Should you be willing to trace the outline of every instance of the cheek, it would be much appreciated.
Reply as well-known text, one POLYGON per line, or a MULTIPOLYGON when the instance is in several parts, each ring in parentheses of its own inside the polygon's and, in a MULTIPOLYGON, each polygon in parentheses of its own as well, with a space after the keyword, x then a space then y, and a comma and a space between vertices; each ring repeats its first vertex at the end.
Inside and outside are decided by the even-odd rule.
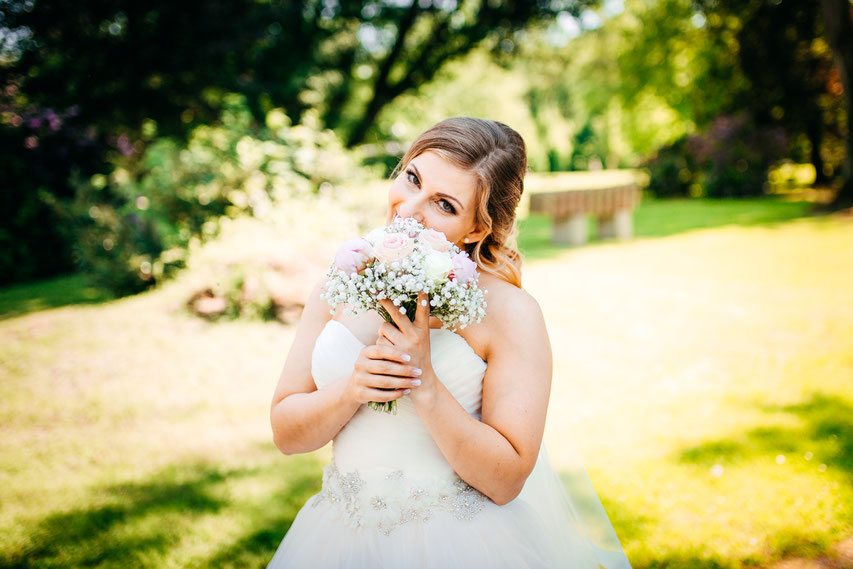
POLYGON ((387 216, 389 224, 392 219, 393 219, 395 207, 401 200, 401 195, 400 188, 396 182, 390 187, 387 198, 388 209, 387 216))

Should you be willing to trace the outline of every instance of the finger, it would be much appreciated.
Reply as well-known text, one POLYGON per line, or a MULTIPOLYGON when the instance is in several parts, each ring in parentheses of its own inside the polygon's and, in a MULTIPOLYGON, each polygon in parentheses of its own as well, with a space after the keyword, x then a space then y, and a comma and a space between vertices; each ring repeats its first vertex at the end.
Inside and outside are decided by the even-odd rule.
POLYGON ((364 377, 365 383, 362 384, 364 388, 371 389, 408 389, 419 386, 421 382, 419 378, 405 377, 401 377, 389 375, 372 375, 364 377))
POLYGON ((380 333, 376 341, 377 346, 378 345, 387 346, 393 346, 394 344, 387 339, 389 338, 387 338, 380 333))
POLYGON ((403 346, 405 339, 405 334, 392 324, 385 322, 380 325, 378 333, 380 338, 383 338, 391 344, 397 346, 403 346))
MULTIPOLYGON (((386 360, 369 360, 363 370, 373 375, 413 379, 418 377, 422 374, 421 370, 411 365, 403 364, 386 360)), ((398 387, 394 386, 382 385, 382 387, 398 387)))
POLYGON ((386 390, 365 388, 363 393, 365 401, 370 401, 383 402, 396 400, 410 393, 411 389, 398 389, 386 390))
POLYGON ((388 299, 381 299, 379 302, 389 314, 394 322, 400 330, 407 330, 406 326, 411 326, 411 322, 406 315, 400 313, 400 307, 394 305, 392 301, 388 299))
POLYGON ((423 292, 418 293, 416 314, 414 322, 417 327, 424 328, 424 327, 428 328, 429 324, 429 314, 430 310, 428 293, 423 292))
POLYGON ((403 363, 411 361, 411 356, 403 350, 392 345, 383 345, 376 344, 365 347, 362 353, 364 356, 370 360, 386 360, 403 363))

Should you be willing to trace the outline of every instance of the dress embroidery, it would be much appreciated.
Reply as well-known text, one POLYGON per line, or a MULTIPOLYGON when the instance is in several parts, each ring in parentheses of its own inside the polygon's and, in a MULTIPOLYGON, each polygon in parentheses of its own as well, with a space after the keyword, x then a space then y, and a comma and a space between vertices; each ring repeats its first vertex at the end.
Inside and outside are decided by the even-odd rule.
POLYGON ((472 520, 484 507, 489 499, 460 479, 428 488, 407 480, 402 471, 395 471, 382 478, 370 494, 364 491, 368 485, 358 472, 342 474, 333 461, 324 469, 323 486, 321 491, 312 501, 313 508, 326 501, 340 511, 343 520, 352 528, 373 527, 388 536, 401 525, 412 522, 428 522, 436 510, 449 512, 459 520, 472 520))

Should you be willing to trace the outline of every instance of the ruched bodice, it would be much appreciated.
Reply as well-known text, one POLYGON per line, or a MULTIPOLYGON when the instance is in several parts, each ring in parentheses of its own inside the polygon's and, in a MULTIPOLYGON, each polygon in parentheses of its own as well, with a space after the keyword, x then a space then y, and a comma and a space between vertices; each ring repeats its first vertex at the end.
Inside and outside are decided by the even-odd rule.
MULTIPOLYGON (((375 411, 363 406, 343 429, 334 440, 334 453, 337 466, 342 470, 384 467, 396 470, 442 471, 449 467, 417 414, 410 397, 402 397, 398 402, 398 411, 396 415, 375 411)), ((430 335, 432 364, 437 376, 468 413, 479 418, 481 403, 482 381, 487 366, 461 336, 445 329, 432 329, 430 335)), ((318 388, 349 376, 360 351, 364 346, 344 324, 331 319, 318 337, 312 356, 312 373, 318 388)))
MULTIPOLYGON (((410 398, 405 396, 398 400, 397 415, 375 411, 363 405, 333 440, 333 461, 325 470, 322 496, 343 507, 346 515, 355 525, 374 524, 390 529, 401 522, 401 516, 412 515, 412 511, 404 512, 400 508, 411 510, 412 493, 422 495, 422 514, 427 515, 437 506, 465 506, 464 501, 484 499, 481 495, 460 481, 421 421, 410 398)), ((439 379, 468 413, 479 418, 482 398, 482 382, 487 366, 462 337, 446 329, 431 329, 430 334, 432 367, 439 379)), ((317 387, 321 388, 350 375, 359 353, 364 346, 344 324, 331 319, 326 325, 316 341, 312 356, 312 374, 317 387)))

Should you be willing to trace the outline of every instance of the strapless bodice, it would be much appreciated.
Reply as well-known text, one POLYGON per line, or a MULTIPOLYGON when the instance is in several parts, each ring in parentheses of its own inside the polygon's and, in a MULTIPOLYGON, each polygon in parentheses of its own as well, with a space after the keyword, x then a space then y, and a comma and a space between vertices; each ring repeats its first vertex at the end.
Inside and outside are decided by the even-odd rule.
MULTIPOLYGON (((398 400, 397 415, 372 410, 363 405, 333 440, 333 462, 325 469, 323 490, 319 497, 339 504, 355 525, 373 522, 387 529, 398 523, 398 516, 427 515, 434 507, 446 507, 468 516, 482 496, 460 481, 421 421, 410 398, 405 396, 398 400), (424 507, 420 511, 413 507, 413 497, 424 507), (368 510, 376 514, 367 517, 368 510)), ((482 398, 482 383, 487 365, 461 336, 446 329, 431 329, 430 334, 432 367, 439 379, 468 413, 479 418, 482 398)), ((348 377, 364 344, 342 323, 331 319, 317 338, 312 355, 312 375, 318 388, 348 377)))

